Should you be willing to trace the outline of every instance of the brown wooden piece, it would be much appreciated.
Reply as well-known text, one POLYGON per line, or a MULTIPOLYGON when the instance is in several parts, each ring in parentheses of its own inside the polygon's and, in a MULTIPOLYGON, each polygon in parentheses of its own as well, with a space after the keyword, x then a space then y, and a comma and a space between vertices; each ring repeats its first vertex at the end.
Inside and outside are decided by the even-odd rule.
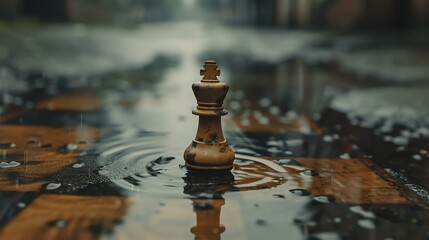
POLYGON ((299 171, 295 171, 285 166, 289 173, 296 176, 298 186, 310 191, 312 195, 324 195, 333 196, 337 202, 342 202, 352 204, 403 204, 412 201, 419 201, 407 191, 400 191, 392 186, 399 185, 393 178, 385 173, 378 167, 372 164, 369 160, 363 159, 348 159, 306 158, 293 158, 303 165, 304 169, 310 169, 315 171, 319 174, 313 177, 307 176, 311 180, 307 182, 303 181, 303 176, 299 175, 299 171))
POLYGON ((71 151, 68 153, 62 153, 58 150, 67 143, 76 144, 78 148, 76 150, 84 150, 88 145, 88 143, 95 141, 99 136, 101 132, 99 128, 72 128, 68 129, 39 126, 5 125, 0 125, 0 142, 7 142, 14 143, 16 147, 2 150, 1 162, 18 161, 21 165, 10 168, 0 168, 0 190, 5 191, 36 191, 46 182, 42 180, 47 176, 56 173, 64 167, 75 163, 78 155, 77 151, 71 151), (11 179, 7 173, 14 173, 15 178, 11 179))
POLYGON ((118 221, 126 213, 129 204, 127 198, 116 196, 105 196, 101 197, 89 196, 59 195, 46 194, 39 197, 20 213, 10 222, 0 230, 0 239, 28 240, 29 239, 77 239, 86 240, 99 239, 98 234, 90 232, 91 228, 101 228, 107 231, 112 230, 118 221))
POLYGON ((199 116, 199 123, 197 133, 195 138, 188 148, 184 151, 184 158, 186 162, 186 166, 190 168, 202 170, 224 170, 232 168, 235 155, 224 138, 221 125, 221 116, 228 113, 223 107, 223 101, 228 91, 229 87, 226 83, 222 83, 216 78, 220 74, 215 61, 206 61, 200 73, 203 77, 202 82, 192 84, 193 91, 197 100, 198 105, 193 111, 194 114, 199 116))

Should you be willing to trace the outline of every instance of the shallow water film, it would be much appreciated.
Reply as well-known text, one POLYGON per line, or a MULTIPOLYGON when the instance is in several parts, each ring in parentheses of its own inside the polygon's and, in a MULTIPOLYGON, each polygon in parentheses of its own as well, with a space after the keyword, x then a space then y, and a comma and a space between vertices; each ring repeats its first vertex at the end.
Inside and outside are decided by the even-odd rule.
MULTIPOLYGON (((207 239, 257 240, 262 239, 429 239, 429 55, 428 4, 414 0, 411 7, 404 1, 391 1, 392 16, 373 16, 360 8, 352 8, 343 1, 263 1, 242 1, 231 4, 224 1, 125 1, 109 2, 61 1, 21 2, 22 8, 13 8, 13 1, 0 1, 5 10, 0 12, 0 239, 207 239), (216 60, 221 72, 219 79, 230 85, 224 104, 229 113, 222 118, 223 134, 236 154, 232 171, 200 171, 186 168, 183 152, 195 137, 199 118, 191 113, 197 103, 191 88, 193 83, 200 81, 199 70, 207 59, 216 60), (366 23, 358 15, 342 16, 341 21, 332 17, 345 12, 366 16, 366 23)), ((368 1, 365 9, 382 13, 383 4, 374 6, 368 1)))

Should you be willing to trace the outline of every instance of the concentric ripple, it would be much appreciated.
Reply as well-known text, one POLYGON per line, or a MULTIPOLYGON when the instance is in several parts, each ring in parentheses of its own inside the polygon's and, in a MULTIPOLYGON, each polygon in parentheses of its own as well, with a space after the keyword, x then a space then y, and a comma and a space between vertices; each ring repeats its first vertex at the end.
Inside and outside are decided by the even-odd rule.
POLYGON ((190 195, 197 195, 203 193, 217 194, 232 191, 242 191, 272 188, 281 185, 290 178, 285 168, 272 161, 259 157, 242 154, 236 154, 233 171, 229 172, 217 173, 193 171, 184 167, 183 150, 186 146, 181 147, 176 143, 171 142, 172 137, 168 134, 139 131, 132 131, 124 132, 113 131, 106 134, 96 148, 100 154, 98 174, 106 177, 115 184, 125 190, 136 192, 147 192, 165 195, 184 193, 190 195))

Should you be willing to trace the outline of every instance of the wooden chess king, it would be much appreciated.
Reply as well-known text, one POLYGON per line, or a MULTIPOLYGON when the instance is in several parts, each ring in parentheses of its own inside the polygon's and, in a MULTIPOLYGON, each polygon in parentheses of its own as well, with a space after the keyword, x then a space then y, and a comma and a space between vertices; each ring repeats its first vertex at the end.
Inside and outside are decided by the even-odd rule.
POLYGON ((221 124, 221 116, 226 115, 227 111, 223 107, 223 101, 230 87, 225 83, 220 82, 217 78, 220 74, 220 70, 218 69, 215 61, 210 60, 205 62, 200 72, 203 77, 201 81, 192 85, 192 89, 197 100, 197 107, 191 112, 199 117, 199 121, 197 133, 195 138, 188 148, 184 151, 184 159, 188 168, 202 170, 227 170, 232 168, 235 155, 233 151, 229 146, 223 135, 221 124))

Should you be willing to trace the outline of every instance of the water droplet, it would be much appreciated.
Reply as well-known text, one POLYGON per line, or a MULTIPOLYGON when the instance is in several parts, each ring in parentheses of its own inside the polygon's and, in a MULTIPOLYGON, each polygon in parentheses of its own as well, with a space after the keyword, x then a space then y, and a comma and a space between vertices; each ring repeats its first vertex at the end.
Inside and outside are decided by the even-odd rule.
POLYGON ((218 198, 218 196, 214 194, 210 193, 200 193, 198 196, 198 198, 207 199, 214 199, 218 198))
POLYGON ((281 147, 283 146, 283 142, 278 140, 270 140, 266 142, 267 147, 268 146, 275 147, 281 147))
POLYGON ((324 135, 326 136, 323 136, 323 141, 326 142, 333 142, 333 140, 334 140, 332 136, 328 135, 324 135))
POLYGON ((357 221, 358 225, 362 227, 363 228, 370 229, 374 229, 376 228, 375 224, 372 220, 366 219, 361 219, 357 221))
POLYGON ((284 151, 284 154, 288 155, 292 155, 293 154, 292 151, 284 151))
POLYGON ((271 153, 276 154, 280 152, 280 150, 276 147, 270 147, 272 148, 268 148, 267 151, 271 153))
POLYGON ((243 166, 248 165, 252 163, 252 161, 248 160, 235 159, 234 161, 234 165, 238 165, 243 166))
POLYGON ((318 176, 319 174, 319 173, 313 170, 306 170, 304 172, 303 170, 300 174, 302 175, 309 176, 318 176))
POLYGON ((407 149, 403 146, 399 146, 401 147, 397 147, 396 150, 397 152, 401 151, 405 151, 403 150, 407 149))
POLYGON ((228 108, 234 111, 239 111, 241 108, 241 104, 237 101, 230 101, 228 105, 230 107, 228 108))
POLYGON ((275 161, 280 165, 284 165, 283 166, 285 165, 296 166, 303 166, 300 163, 295 160, 291 159, 280 159, 275 161))
POLYGON ((339 158, 344 159, 350 159, 351 157, 349 153, 345 153, 339 156, 341 157, 339 158))
POLYGON ((25 208, 26 206, 26 204, 22 202, 18 202, 17 205, 18 208, 25 208))
POLYGON ((299 129, 300 132, 304 134, 311 134, 312 132, 311 128, 307 126, 301 126, 299 129))
POLYGON ((84 163, 76 163, 71 166, 74 168, 80 168, 84 166, 84 163))
POLYGON ((304 189, 290 189, 289 191, 293 194, 297 196, 306 196, 310 195, 310 192, 304 189))
POLYGON ((341 223, 342 219, 338 217, 337 217, 333 219, 333 222, 336 223, 341 223))
POLYGON ((211 204, 204 202, 194 202, 193 205, 194 209, 197 210, 208 210, 213 209, 213 206, 211 204))
POLYGON ((323 203, 328 203, 333 202, 336 200, 332 197, 330 196, 326 196, 320 195, 322 196, 314 196, 313 199, 318 202, 323 203))
POLYGON ((399 136, 392 139, 392 140, 394 144, 399 145, 407 145, 409 141, 408 138, 402 137, 403 136, 399 136))
POLYGON ((292 147, 301 146, 303 144, 303 140, 301 139, 290 139, 285 141, 287 146, 292 147))
POLYGON ((361 215, 362 216, 366 218, 375 218, 375 216, 373 212, 368 211, 364 210, 361 206, 352 206, 348 209, 350 209, 350 211, 361 215))
POLYGON ((66 226, 66 221, 62 220, 55 220, 57 221, 53 221, 49 223, 49 225, 54 227, 63 228, 66 226))
POLYGON ((110 171, 106 170, 100 170, 99 169, 98 174, 106 176, 109 175, 110 171))
POLYGON ((16 144, 14 143, 0 143, 0 149, 6 149, 15 148, 16 146, 16 144))
POLYGON ((46 187, 47 190, 54 190, 60 187, 61 185, 61 183, 49 183, 46 187))
POLYGON ((259 116, 261 117, 256 117, 257 121, 262 125, 269 125, 271 121, 270 120, 269 118, 264 116, 259 116))
POLYGON ((271 100, 268 98, 261 98, 259 101, 259 105, 262 107, 269 107, 271 104, 271 100))
POLYGON ((16 167, 20 165, 20 163, 15 161, 12 161, 8 163, 6 162, 0 162, 0 168, 7 168, 16 167))
POLYGON ((245 118, 243 118, 242 120, 241 118, 240 124, 243 126, 249 126, 251 123, 249 119, 245 118))
POLYGON ((68 143, 70 144, 66 144, 61 147, 60 146, 59 152, 64 153, 69 153, 74 150, 77 149, 78 146, 74 144, 68 143))
POLYGON ((269 113, 272 115, 279 115, 281 111, 279 107, 277 106, 273 106, 269 107, 269 113))
POLYGON ((297 112, 293 110, 291 110, 287 112, 285 116, 286 116, 286 118, 290 119, 297 118, 298 116, 297 112))
POLYGON ((255 222, 256 224, 262 226, 266 226, 267 224, 267 222, 265 220, 261 219, 257 219, 255 222))
POLYGON ((418 161, 422 160, 422 156, 418 154, 414 154, 416 155, 413 155, 413 159, 418 161))

